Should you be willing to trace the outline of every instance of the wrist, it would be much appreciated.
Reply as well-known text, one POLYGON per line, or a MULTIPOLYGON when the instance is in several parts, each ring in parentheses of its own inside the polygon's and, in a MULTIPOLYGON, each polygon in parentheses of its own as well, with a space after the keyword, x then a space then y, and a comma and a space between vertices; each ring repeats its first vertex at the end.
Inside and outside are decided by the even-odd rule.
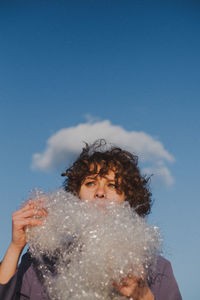
POLYGON ((10 252, 14 252, 16 254, 20 255, 23 250, 25 246, 21 246, 17 245, 12 241, 10 244, 10 245, 8 249, 10 252))

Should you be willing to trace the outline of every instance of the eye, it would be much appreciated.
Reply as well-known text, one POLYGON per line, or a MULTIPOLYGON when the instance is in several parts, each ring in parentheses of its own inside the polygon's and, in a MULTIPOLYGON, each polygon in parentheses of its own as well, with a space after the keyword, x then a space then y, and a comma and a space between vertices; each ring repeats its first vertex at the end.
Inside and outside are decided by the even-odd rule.
POLYGON ((109 183, 108 186, 109 187, 115 189, 116 187, 117 186, 113 183, 109 183))
POLYGON ((89 187, 90 186, 94 185, 95 183, 95 181, 89 181, 84 184, 89 187))

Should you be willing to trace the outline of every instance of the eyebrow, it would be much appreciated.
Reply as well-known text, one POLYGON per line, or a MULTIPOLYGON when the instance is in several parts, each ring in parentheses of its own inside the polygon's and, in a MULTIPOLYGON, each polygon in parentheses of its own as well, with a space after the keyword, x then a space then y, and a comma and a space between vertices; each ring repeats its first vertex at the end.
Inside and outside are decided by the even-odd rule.
MULTIPOLYGON (((91 180, 93 180, 97 178, 98 177, 98 173, 97 175, 91 176, 86 176, 84 180, 84 181, 89 180, 93 179, 91 180)), ((106 176, 101 176, 110 182, 115 182, 115 179, 110 179, 106 176)))
POLYGON ((110 182, 115 182, 115 179, 110 179, 106 177, 105 178, 110 182))
POLYGON ((92 179, 96 179, 97 176, 87 176, 84 178, 84 182, 86 180, 92 179))

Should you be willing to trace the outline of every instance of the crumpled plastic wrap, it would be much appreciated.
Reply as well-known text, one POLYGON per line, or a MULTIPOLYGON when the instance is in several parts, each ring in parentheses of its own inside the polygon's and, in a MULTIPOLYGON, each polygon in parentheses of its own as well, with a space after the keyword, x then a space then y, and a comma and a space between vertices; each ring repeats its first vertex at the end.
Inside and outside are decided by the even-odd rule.
POLYGON ((62 190, 58 190, 53 193, 45 193, 35 190, 30 197, 36 201, 45 198, 45 202, 39 205, 46 207, 48 211, 48 215, 42 226, 28 227, 26 229, 30 252, 32 256, 38 263, 38 268, 42 276, 49 295, 52 300, 76 300, 83 299, 92 300, 99 299, 103 300, 110 299, 125 299, 113 288, 113 282, 119 283, 121 279, 130 276, 137 276, 141 278, 148 277, 149 271, 155 269, 156 259, 161 251, 161 239, 159 231, 157 227, 152 227, 147 224, 145 219, 138 216, 126 201, 121 204, 102 200, 86 201, 82 201, 73 195, 62 190))

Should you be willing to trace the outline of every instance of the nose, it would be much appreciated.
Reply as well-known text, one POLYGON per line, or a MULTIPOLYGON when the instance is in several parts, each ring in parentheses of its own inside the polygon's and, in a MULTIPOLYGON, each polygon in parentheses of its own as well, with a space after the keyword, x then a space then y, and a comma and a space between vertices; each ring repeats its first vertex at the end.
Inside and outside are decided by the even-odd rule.
POLYGON ((101 199, 105 198, 105 188, 103 184, 98 184, 98 185, 95 192, 95 198, 97 198, 101 199))

